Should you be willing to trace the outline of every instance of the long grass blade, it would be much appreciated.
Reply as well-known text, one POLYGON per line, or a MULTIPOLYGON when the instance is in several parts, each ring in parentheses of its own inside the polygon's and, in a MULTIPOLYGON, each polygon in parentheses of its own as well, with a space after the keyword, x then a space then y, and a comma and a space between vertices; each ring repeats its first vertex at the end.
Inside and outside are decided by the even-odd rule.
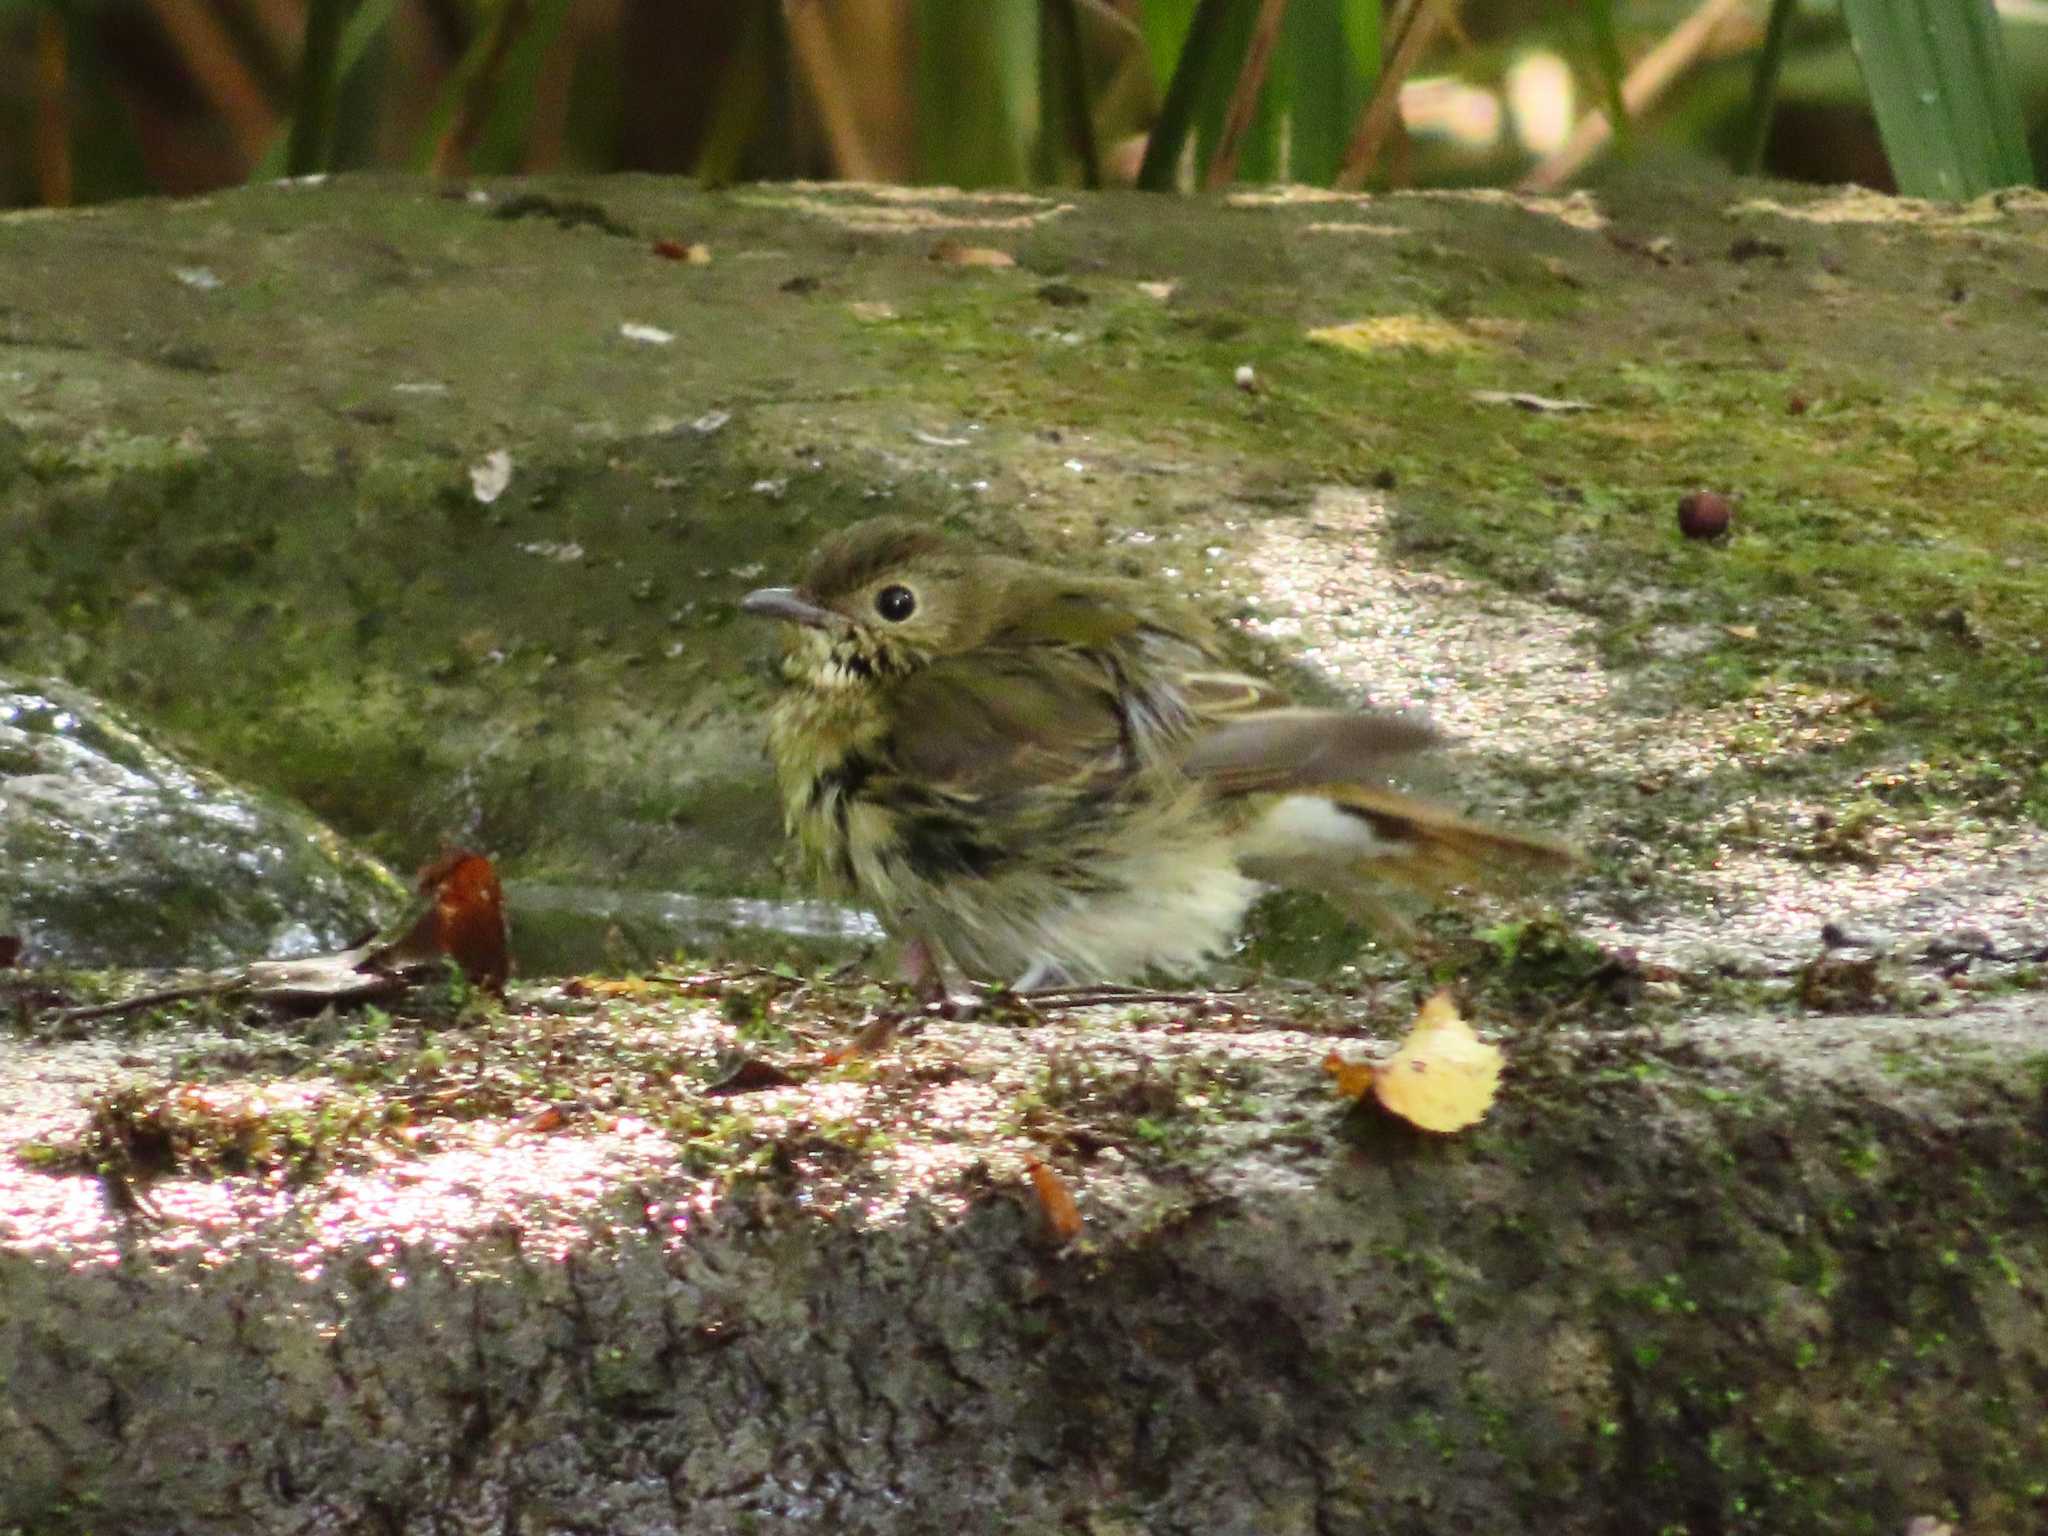
POLYGON ((1211 75, 1220 73, 1223 60, 1227 58, 1226 35, 1233 23, 1234 0, 1199 0, 1179 52, 1158 121, 1151 131, 1136 183, 1141 190, 1173 191, 1183 150, 1209 92, 1211 75))
POLYGON ((500 85, 522 40, 536 23, 536 0, 500 0, 447 79, 414 153, 415 168, 441 175, 460 174, 469 164, 481 138, 496 116, 500 85))
POLYGON ((534 0, 530 21, 509 47, 497 89, 490 99, 472 159, 475 169, 485 172, 513 173, 523 168, 540 91, 541 78, 550 51, 562 39, 576 0, 534 0))
POLYGON ((1143 0, 1139 15, 1139 27, 1157 88, 1163 94, 1169 89, 1193 22, 1199 0, 1143 0))
POLYGON ((969 186, 1022 183, 1027 177, 1040 114, 1038 99, 1040 28, 1037 0, 977 0, 970 6, 951 0, 917 0, 915 115, 919 179, 969 186))
POLYGON ((266 93, 230 30, 211 7, 179 3, 175 0, 148 0, 148 7, 162 33, 171 40, 193 80, 228 127, 247 165, 255 163, 276 127, 276 115, 266 93))
POLYGON ((720 73, 711 113, 700 142, 692 173, 706 186, 725 186, 740 178, 749 153, 773 113, 778 82, 787 67, 787 51, 778 22, 782 9, 763 0, 748 0, 740 35, 726 66, 720 73))
POLYGON ((2022 117, 1993 0, 1842 0, 1842 8, 1894 176, 1902 193, 1932 198, 1965 199, 1998 187, 2031 183, 2034 178, 2022 117))
POLYGON ((1448 21, 1448 0, 1416 0, 1406 9, 1406 27, 1399 33, 1393 55, 1389 58, 1360 117, 1334 184, 1340 189, 1354 190, 1361 186, 1373 168, 1397 118, 1400 88, 1448 21))
MULTIPOLYGON (((1047 36, 1041 44, 1041 112, 1048 123, 1057 120, 1068 149, 1079 166, 1084 187, 1097 190, 1102 184, 1101 158, 1094 125, 1093 110, 1077 0, 1043 0, 1047 36)), ((1049 127, 1041 130, 1041 138, 1049 146, 1056 137, 1049 127)))
POLYGON ((1775 110, 1778 86, 1788 37, 1797 0, 1773 0, 1764 41, 1756 60, 1745 126, 1745 136, 1736 164, 1738 171, 1753 175, 1761 165, 1775 110))
POLYGON ((1288 177, 1296 182, 1327 185, 1337 175, 1354 121, 1380 73, 1381 13, 1378 0, 1295 0, 1287 14, 1276 70, 1286 72, 1288 111, 1288 177))
POLYGON ((34 161, 38 200, 45 207, 64 207, 72 203, 74 188, 69 79, 68 44, 62 15, 53 7, 37 17, 36 42, 34 161))
POLYGON ((1609 118, 1623 135, 1627 133, 1628 117, 1622 103, 1622 86, 1625 70, 1614 13, 1614 0, 1584 0, 1585 15, 1591 38, 1593 58, 1609 118))
POLYGON ((294 115, 287 138, 286 174, 298 177, 329 168, 335 105, 338 94, 341 37, 352 0, 308 0, 294 105, 294 115))
POLYGON ((1222 128, 1206 169, 1205 185, 1212 190, 1227 185, 1235 178, 1239 157, 1259 106, 1289 0, 1262 0, 1234 87, 1223 118, 1222 128))
MULTIPOLYGON (((372 49, 383 36, 397 8, 398 0, 362 0, 348 17, 338 40, 333 71, 336 99, 344 92, 372 49)), ((296 116, 276 138, 250 175, 251 181, 269 181, 287 174, 288 154, 298 121, 296 116)))
POLYGON ((862 181, 879 179, 879 164, 866 141, 852 84, 840 62, 827 18, 819 0, 792 0, 784 14, 791 55, 823 134, 835 172, 841 177, 862 181))

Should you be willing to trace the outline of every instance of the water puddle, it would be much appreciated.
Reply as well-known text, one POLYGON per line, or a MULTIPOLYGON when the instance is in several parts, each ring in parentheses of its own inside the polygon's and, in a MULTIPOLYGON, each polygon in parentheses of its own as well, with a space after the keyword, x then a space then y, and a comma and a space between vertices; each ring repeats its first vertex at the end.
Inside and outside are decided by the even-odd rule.
POLYGON ((879 923, 870 913, 822 901, 707 897, 677 892, 514 880, 506 883, 506 895, 519 969, 526 976, 588 974, 645 968, 684 954, 745 960, 792 959, 823 962, 849 958, 875 946, 885 936, 879 923))

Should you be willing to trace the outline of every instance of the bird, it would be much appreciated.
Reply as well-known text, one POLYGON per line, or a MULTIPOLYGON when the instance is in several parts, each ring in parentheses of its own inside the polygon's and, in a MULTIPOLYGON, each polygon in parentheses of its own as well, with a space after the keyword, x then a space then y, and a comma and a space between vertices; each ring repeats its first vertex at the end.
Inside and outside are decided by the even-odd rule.
POLYGON ((902 947, 907 978, 941 996, 967 976, 1020 991, 1196 975, 1232 949, 1251 903, 1273 884, 1315 889, 1358 914, 1386 916, 1391 894, 1510 882, 1572 864, 1574 852, 1553 838, 1487 825, 1396 787, 1394 777, 1443 738, 1413 713, 1301 705, 1279 685, 1230 664, 1217 625, 1181 595, 1146 582, 1009 557, 910 517, 869 518, 826 535, 791 584, 748 592, 739 609, 785 627, 777 690, 767 731, 787 831, 811 880, 826 894, 865 903, 902 947))

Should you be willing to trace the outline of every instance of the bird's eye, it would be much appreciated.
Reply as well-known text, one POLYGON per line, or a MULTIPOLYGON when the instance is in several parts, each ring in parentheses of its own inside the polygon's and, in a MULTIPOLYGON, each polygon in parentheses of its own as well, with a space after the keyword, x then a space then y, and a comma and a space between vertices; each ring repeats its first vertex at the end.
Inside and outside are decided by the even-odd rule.
POLYGON ((898 584, 893 584, 880 590, 875 597, 875 610, 887 621, 898 624, 909 618, 916 609, 917 601, 915 594, 908 587, 898 584))

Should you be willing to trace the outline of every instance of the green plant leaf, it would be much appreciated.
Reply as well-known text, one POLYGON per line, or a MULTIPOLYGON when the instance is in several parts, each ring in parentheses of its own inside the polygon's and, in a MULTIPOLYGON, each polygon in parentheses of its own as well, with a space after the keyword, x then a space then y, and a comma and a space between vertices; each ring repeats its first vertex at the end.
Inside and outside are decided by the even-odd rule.
POLYGON ((1377 0, 1296 0, 1289 10, 1274 68, 1276 77, 1285 71, 1285 99, 1288 105, 1288 178, 1299 182, 1326 185, 1336 176, 1352 126, 1377 77, 1380 63, 1380 9, 1377 0))
MULTIPOLYGON (((337 47, 333 73, 335 98, 340 95, 372 49, 383 36, 396 10, 398 0, 361 0, 342 29, 337 47)), ((296 110, 294 118, 285 124, 250 175, 251 182, 271 181, 287 174, 288 154, 297 121, 296 110)))
POLYGON ((971 187, 1028 181, 1040 114, 1039 83, 1040 16, 1037 0, 980 0, 969 6, 954 0, 916 0, 915 108, 918 180, 971 187))
POLYGON ((1582 0, 1592 47, 1593 60, 1602 91, 1604 110, 1619 142, 1631 130, 1622 92, 1625 70, 1615 21, 1613 0, 1582 0))
POLYGON ((561 38, 575 0, 532 0, 530 21, 510 47, 471 162, 477 172, 513 173, 523 166, 542 73, 550 51, 561 38))
POLYGON ((778 82, 786 76, 789 66, 787 43, 782 31, 780 6, 749 3, 736 47, 719 76, 713 108, 701 141, 693 173, 707 186, 725 186, 740 177, 750 147, 769 123, 776 103, 778 82))
POLYGON ((1094 190, 1102 185, 1101 155, 1097 144, 1081 20, 1075 0, 1045 0, 1042 9, 1042 34, 1040 46, 1040 126, 1038 149, 1041 181, 1059 181, 1061 160, 1072 161, 1083 186, 1094 190))
POLYGON ((1140 28, 1157 87, 1163 94, 1169 89, 1196 12, 1198 0, 1146 0, 1141 9, 1140 28))
POLYGON ((2025 130, 1993 0, 1842 0, 1842 8, 1899 190, 1911 196, 1962 200, 1999 187, 2032 183, 2034 175, 2025 140, 2025 130))
POLYGON ((352 0, 308 0, 294 100, 294 117, 286 137, 286 174, 300 176, 328 169, 331 157, 334 109, 338 93, 339 45, 352 0))
POLYGON ((1757 58, 1746 119, 1744 143, 1737 161, 1737 170, 1753 174, 1761 163, 1775 109, 1778 84, 1797 0, 1773 0, 1764 42, 1757 58))
MULTIPOLYGON (((1173 191, 1183 148, 1198 122, 1212 115, 1219 121, 1235 74, 1230 39, 1248 30, 1250 7, 1227 0, 1199 0, 1179 51, 1158 121, 1152 129, 1136 183, 1141 190, 1173 191)), ((1235 52, 1241 57, 1243 45, 1241 39, 1235 52)))

